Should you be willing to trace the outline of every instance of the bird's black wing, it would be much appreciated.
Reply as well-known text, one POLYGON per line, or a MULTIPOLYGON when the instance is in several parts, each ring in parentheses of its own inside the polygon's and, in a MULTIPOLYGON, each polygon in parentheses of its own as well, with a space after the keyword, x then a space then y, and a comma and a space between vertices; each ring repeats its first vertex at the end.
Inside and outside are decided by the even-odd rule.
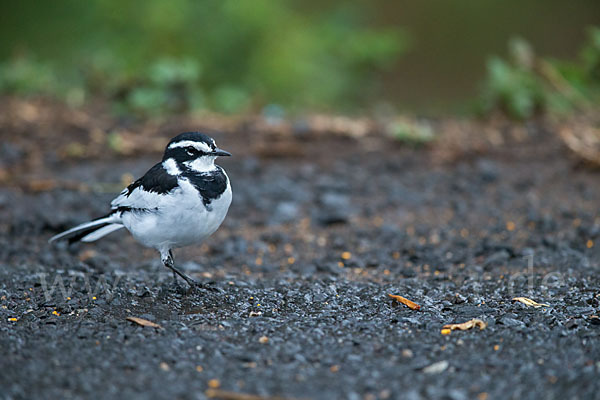
POLYGON ((139 179, 134 182, 121 192, 121 194, 111 202, 111 206, 114 211, 125 211, 133 209, 140 210, 145 210, 156 209, 158 205, 157 202, 161 197, 157 195, 164 195, 169 193, 178 187, 177 177, 173 175, 168 174, 161 163, 158 163, 139 179))

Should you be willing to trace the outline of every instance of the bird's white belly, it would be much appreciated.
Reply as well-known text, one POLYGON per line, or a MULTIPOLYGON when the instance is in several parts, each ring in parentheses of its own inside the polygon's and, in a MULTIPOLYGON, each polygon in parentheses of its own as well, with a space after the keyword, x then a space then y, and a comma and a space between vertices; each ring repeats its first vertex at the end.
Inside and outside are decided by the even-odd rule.
POLYGON ((213 199, 207 208, 203 203, 202 198, 189 183, 184 183, 171 195, 162 196, 156 210, 145 212, 130 212, 123 216, 123 223, 126 227, 138 241, 146 246, 156 248, 160 250, 181 247, 199 243, 216 231, 223 221, 226 215, 232 199, 231 189, 229 185, 224 193, 217 199, 213 199))

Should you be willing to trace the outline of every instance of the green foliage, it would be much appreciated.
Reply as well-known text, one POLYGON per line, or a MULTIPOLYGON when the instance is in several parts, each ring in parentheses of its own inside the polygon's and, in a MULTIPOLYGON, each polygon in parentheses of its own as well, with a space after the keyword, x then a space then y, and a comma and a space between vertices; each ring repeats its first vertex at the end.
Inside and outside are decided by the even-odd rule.
POLYGON ((600 82, 600 28, 594 27, 589 30, 589 39, 582 52, 583 66, 584 73, 591 79, 597 83, 600 82))
POLYGON ((4 92, 10 92, 25 95, 33 93, 54 93, 57 89, 58 83, 52 70, 48 64, 33 61, 27 58, 21 57, 0 65, 0 89, 4 92))
POLYGON ((509 115, 520 118, 524 118, 532 115, 536 109, 542 107, 544 102, 543 93, 543 86, 531 71, 516 67, 511 65, 500 58, 495 57, 490 59, 487 66, 488 72, 488 82, 487 82, 489 97, 487 101, 491 107, 499 106, 506 111, 509 115))
POLYGON ((130 89, 125 96, 124 104, 128 107, 124 110, 132 110, 142 113, 146 112, 151 114, 170 112, 179 112, 200 107, 202 103, 202 96, 198 85, 200 74, 200 66, 194 59, 178 59, 164 58, 150 64, 141 76, 139 82, 130 89))
MULTIPOLYGON (((290 108, 364 107, 377 93, 376 75, 388 68, 407 47, 407 35, 398 28, 373 28, 367 25, 369 4, 353 1, 331 6, 316 3, 303 5, 289 0, 256 0, 248 1, 228 0, 199 2, 190 0, 133 0, 125 3, 114 0, 92 0, 88 2, 16 3, 7 9, 7 16, 19 25, 18 38, 0 43, 0 88, 1 92, 54 94, 62 98, 74 87, 93 95, 102 94, 115 99, 120 110, 151 114, 205 108, 226 112, 235 112, 276 102, 290 108), (34 56, 14 58, 14 52, 23 50, 34 56), (47 32, 51 32, 54 39, 49 42, 47 32)), ((4 26, 0 33, 15 35, 4 26)))
POLYGON ((510 116, 521 119, 532 116, 536 110, 544 109, 546 103, 544 83, 534 70, 535 56, 529 44, 523 40, 518 38, 512 40, 509 44, 510 61, 506 61, 498 57, 494 57, 489 60, 487 66, 488 73, 485 90, 485 107, 489 110, 496 108, 500 108, 510 116))
POLYGON ((50 63, 37 61, 29 57, 21 56, 0 64, 0 93, 11 93, 23 96, 36 95, 42 95, 55 96, 74 106, 80 106, 85 100, 85 92, 82 86, 81 77, 76 74, 67 79, 60 76, 50 63))
POLYGON ((487 63, 487 76, 481 101, 483 111, 501 110, 511 117, 519 119, 529 118, 537 113, 546 112, 557 114, 569 113, 576 109, 587 108, 598 102, 600 91, 600 29, 594 27, 590 31, 579 62, 570 62, 544 59, 536 56, 528 43, 521 39, 514 39, 509 42, 509 60, 504 60, 498 57, 492 57, 487 63))
POLYGON ((435 137, 432 127, 428 123, 404 119, 399 119, 390 123, 386 129, 391 137, 398 141, 416 146, 424 145, 432 141, 435 137))

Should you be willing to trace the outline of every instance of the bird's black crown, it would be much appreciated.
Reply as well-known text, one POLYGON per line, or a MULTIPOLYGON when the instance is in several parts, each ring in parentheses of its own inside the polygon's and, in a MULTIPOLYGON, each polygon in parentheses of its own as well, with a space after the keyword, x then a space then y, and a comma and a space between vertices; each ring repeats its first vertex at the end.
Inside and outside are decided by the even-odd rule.
POLYGON ((186 141, 190 141, 204 143, 213 149, 217 147, 216 146, 214 139, 207 135, 203 133, 199 132, 185 132, 178 135, 171 139, 171 140, 167 146, 167 148, 173 144, 179 142, 186 141))

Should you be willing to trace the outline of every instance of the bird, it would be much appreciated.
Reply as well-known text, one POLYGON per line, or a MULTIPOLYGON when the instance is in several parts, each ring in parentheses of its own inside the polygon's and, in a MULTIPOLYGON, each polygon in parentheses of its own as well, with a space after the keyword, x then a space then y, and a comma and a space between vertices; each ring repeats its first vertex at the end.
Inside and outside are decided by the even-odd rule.
POLYGON ((200 243, 215 232, 224 221, 232 200, 232 191, 230 181, 224 169, 215 164, 215 158, 232 154, 217 147, 215 140, 206 134, 199 132, 184 132, 171 139, 166 146, 162 160, 151 168, 146 173, 123 190, 110 204, 111 210, 107 215, 76 226, 50 238, 49 243, 68 238, 70 244, 75 241, 93 242, 115 231, 126 228, 138 242, 147 247, 155 248, 159 252, 163 265, 172 271, 175 282, 180 277, 193 287, 199 284, 175 266, 172 249, 200 243))

